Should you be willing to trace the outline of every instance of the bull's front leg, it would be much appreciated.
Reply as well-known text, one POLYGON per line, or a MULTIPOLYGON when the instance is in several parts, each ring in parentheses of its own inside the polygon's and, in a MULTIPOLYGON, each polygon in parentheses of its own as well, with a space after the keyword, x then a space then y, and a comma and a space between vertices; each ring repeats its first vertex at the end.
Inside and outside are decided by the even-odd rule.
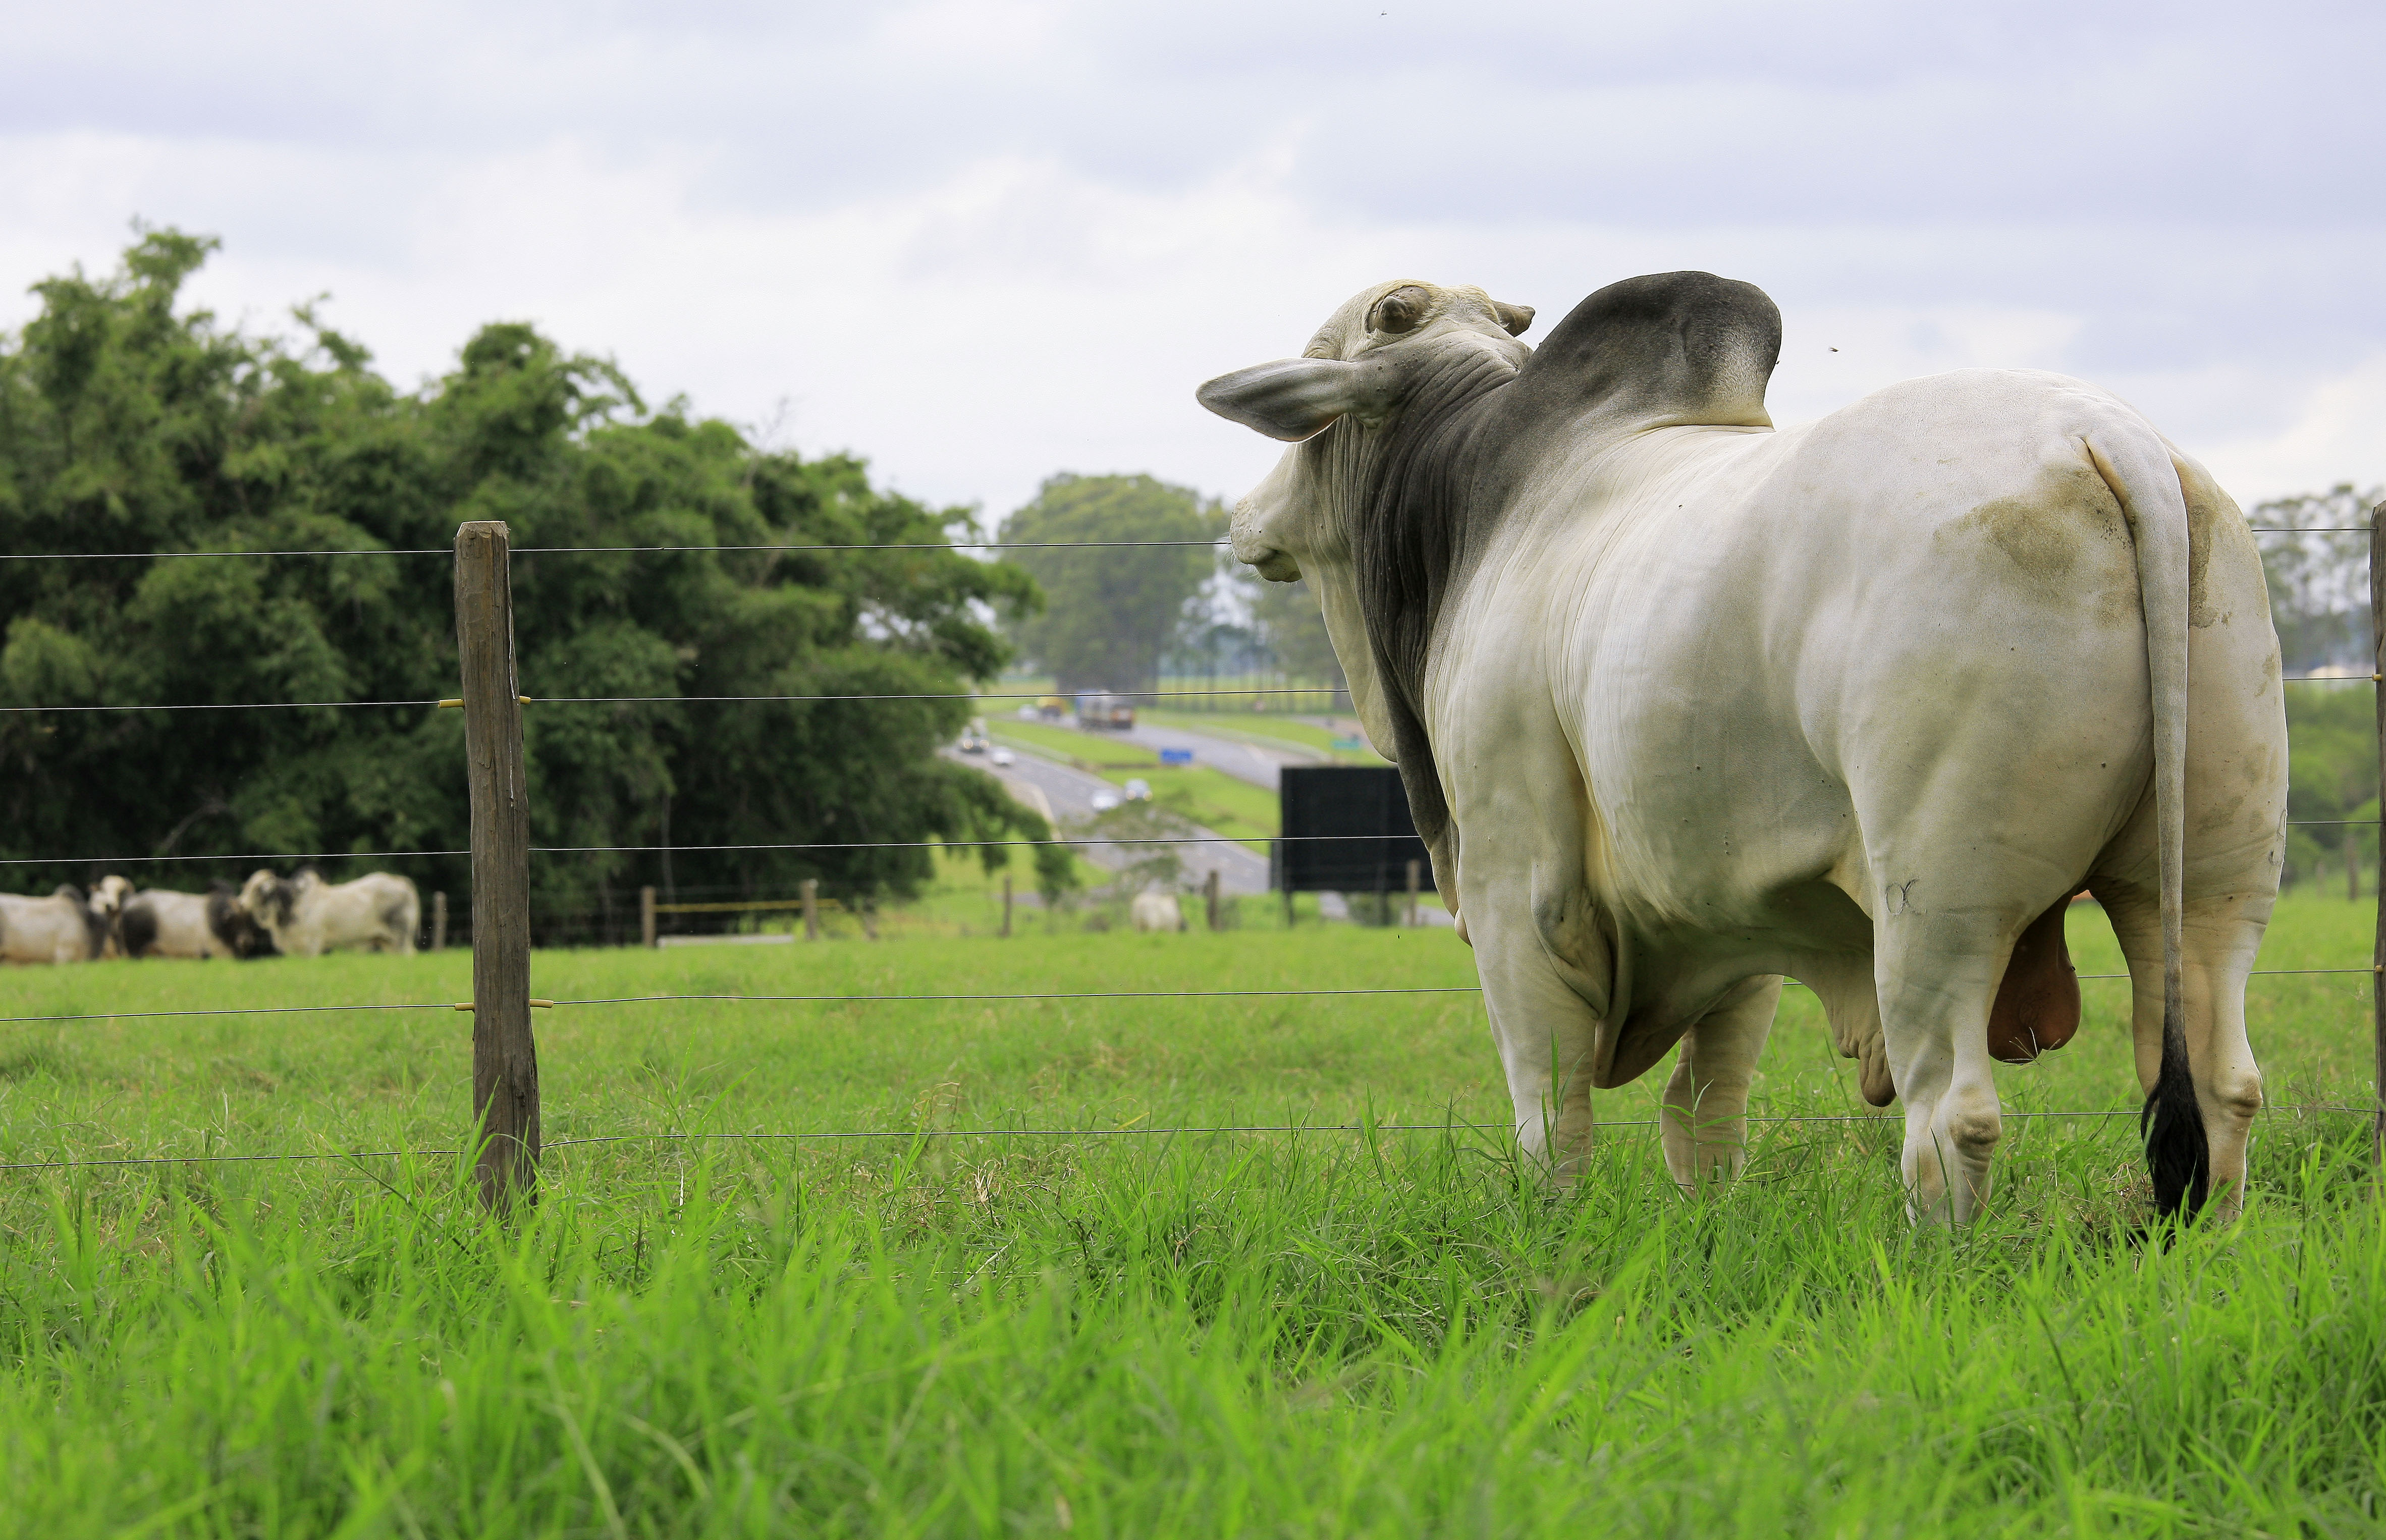
POLYGON ((1462 891, 1493 1037, 1506 1074, 1519 1146, 1566 1184, 1578 1174, 1593 1142, 1594 1117, 1590 1095, 1602 1020, 1612 979, 1607 948, 1578 885, 1544 868, 1528 867, 1507 877, 1480 871, 1476 845, 1469 845, 1462 891))
POLYGON ((1683 1038, 1674 1073, 1665 1087, 1659 1118, 1664 1154, 1670 1174, 1687 1193, 1739 1175, 1747 1157, 1746 1112, 1752 1074, 1777 1010, 1782 983, 1777 977, 1752 984, 1739 997, 1707 1013, 1683 1038))

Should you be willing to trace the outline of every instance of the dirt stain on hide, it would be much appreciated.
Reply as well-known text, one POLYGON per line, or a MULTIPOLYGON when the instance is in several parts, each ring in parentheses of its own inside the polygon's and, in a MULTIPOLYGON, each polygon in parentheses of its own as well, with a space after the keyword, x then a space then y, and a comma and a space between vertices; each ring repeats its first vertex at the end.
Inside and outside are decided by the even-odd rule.
POLYGON ((1987 536, 2046 597, 2059 596, 2066 587, 2065 581, 2078 564, 2078 553, 2064 510, 2033 498, 2008 497, 1979 504, 1957 524, 1959 529, 1977 529, 1987 536))
POLYGON ((2091 466, 2048 466, 2030 493, 1984 501, 1947 527, 1947 532, 1961 537, 1983 536, 2008 560, 2022 582, 2016 586, 2037 601, 2068 609, 2091 603, 2099 623, 2115 626, 2138 624, 2140 605, 2126 522, 2111 490, 2091 466), (2102 544, 2125 558, 2116 562, 2094 549, 2102 544))
POLYGON ((2229 618, 2210 602, 2206 573, 2216 541, 2242 542, 2244 555, 2258 565, 2259 557, 2242 515, 2232 499, 2192 462, 2174 459, 2188 510, 2190 547, 2190 625, 2205 629, 2229 618))

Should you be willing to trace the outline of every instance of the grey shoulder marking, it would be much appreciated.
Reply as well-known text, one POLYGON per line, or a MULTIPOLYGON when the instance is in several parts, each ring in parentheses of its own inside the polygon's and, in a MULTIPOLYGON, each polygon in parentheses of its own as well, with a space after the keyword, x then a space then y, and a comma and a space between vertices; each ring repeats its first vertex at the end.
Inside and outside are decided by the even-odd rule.
POLYGON ((1596 415, 1639 426, 1688 424, 1771 426, 1764 394, 1779 354, 1782 320, 1771 298, 1754 285, 1695 270, 1629 278, 1587 296, 1551 333, 1522 369, 1505 405, 1508 413, 1529 417, 1596 415))
POLYGON ((1303 445, 1303 452, 1336 460, 1363 478, 1354 538, 1363 612, 1392 721, 1396 754, 1416 827, 1429 845, 1440 850, 1450 822, 1422 713, 1422 682, 1436 620, 1447 595, 1498 525, 1523 474, 1567 432, 1609 423, 1626 429, 1691 423, 1769 427, 1763 394, 1778 357, 1781 328, 1777 307, 1755 286, 1696 271, 1632 278, 1599 290, 1577 306, 1514 374, 1481 356, 1424 378, 1380 436, 1341 423, 1303 445))

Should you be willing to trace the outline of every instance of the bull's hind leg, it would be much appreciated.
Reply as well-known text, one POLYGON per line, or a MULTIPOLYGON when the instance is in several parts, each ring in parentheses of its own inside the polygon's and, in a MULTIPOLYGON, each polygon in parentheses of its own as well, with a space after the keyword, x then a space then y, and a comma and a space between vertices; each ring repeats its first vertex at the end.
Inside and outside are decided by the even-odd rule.
POLYGON ((1987 1043, 1987 1021, 2009 947, 2028 918, 1977 911, 1931 912, 1923 883, 1909 883, 1900 900, 1904 907, 1880 917, 1876 972, 1887 1061, 1898 1094, 1905 1103, 1905 1136, 1900 1163, 1916 1221, 1962 1225, 1971 1221, 1989 1194, 1990 1159, 2002 1135, 2002 1119, 1987 1043))
POLYGON ((1887 1068, 1905 1108, 1905 1134, 1900 1161, 1916 1221, 1963 1225, 1975 1218, 1990 1192, 1991 1160, 2003 1131, 1988 1026, 2017 940, 2076 880, 2050 857, 2028 855, 2009 844, 2001 859, 1984 862, 1971 847, 1948 848, 1947 832, 1966 827, 1959 819, 1915 818, 1919 838, 1878 841, 1867 853, 1872 872, 1881 884, 1874 900, 1874 981, 1887 1068))
MULTIPOLYGON (((2264 1102, 2262 1083, 2246 1031, 2245 991, 2271 906, 2272 893, 2264 891, 2189 897, 2183 912, 2181 998, 2191 1071, 2206 1136, 2209 1207, 2221 1218, 2235 1214, 2242 1203, 2251 1123, 2264 1102)), ((2151 1094, 2160 1067, 2164 987, 2159 898, 2151 884, 2100 875, 2091 889, 2106 910, 2128 961, 2131 977, 2133 1039, 2141 1095, 2151 1094)))
POLYGON ((1731 1179, 1744 1167, 1746 1154, 1746 1110, 1751 1080, 1777 1010, 1782 985, 1777 977, 1702 1018, 1682 1039, 1676 1065, 1664 1090, 1659 1119, 1664 1154, 1669 1171, 1685 1191, 1731 1179))

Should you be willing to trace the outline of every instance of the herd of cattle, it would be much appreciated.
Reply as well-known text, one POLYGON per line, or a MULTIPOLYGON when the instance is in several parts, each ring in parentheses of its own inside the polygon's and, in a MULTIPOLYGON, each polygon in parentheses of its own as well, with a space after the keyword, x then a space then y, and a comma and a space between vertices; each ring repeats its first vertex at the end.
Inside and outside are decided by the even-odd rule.
POLYGON ((260 869, 236 892, 220 883, 205 894, 136 888, 122 876, 106 876, 88 894, 73 884, 61 885, 46 898, 0 894, 0 961, 19 964, 57 964, 116 958, 242 958, 275 955, 308 957, 345 948, 411 954, 415 949, 421 908, 414 883, 403 876, 380 872, 334 885, 308 868, 287 879, 260 869))

